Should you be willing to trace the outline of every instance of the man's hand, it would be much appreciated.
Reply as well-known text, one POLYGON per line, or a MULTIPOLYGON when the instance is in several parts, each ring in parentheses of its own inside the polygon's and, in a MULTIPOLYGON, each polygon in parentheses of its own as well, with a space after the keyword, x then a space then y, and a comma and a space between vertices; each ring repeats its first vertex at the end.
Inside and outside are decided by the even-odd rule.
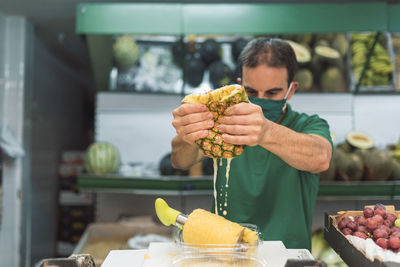
POLYGON ((190 144, 194 144, 196 140, 206 137, 208 133, 208 129, 212 128, 214 124, 212 113, 208 111, 207 107, 202 104, 183 104, 173 111, 174 118, 172 124, 175 128, 178 135, 182 140, 190 144))
POLYGON ((223 137, 225 141, 232 144, 253 146, 260 145, 268 128, 269 122, 264 116, 260 106, 250 103, 240 103, 230 107, 224 112, 224 116, 217 127, 223 134, 223 137))

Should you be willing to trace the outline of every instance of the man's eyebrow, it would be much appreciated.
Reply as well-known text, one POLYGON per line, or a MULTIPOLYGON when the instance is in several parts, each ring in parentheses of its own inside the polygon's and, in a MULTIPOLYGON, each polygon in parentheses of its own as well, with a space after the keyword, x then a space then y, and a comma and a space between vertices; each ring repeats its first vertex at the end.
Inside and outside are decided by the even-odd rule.
POLYGON ((265 91, 267 92, 271 92, 282 91, 283 89, 284 88, 280 88, 276 87, 277 88, 272 88, 265 91))

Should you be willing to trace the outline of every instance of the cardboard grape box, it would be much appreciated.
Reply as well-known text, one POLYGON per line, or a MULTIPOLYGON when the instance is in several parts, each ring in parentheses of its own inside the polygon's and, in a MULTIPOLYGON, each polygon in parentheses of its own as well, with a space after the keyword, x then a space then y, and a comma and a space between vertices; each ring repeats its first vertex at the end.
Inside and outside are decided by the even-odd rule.
MULTIPOLYGON (((325 213, 325 223, 324 236, 329 245, 338 253, 345 263, 351 267, 396 267, 400 266, 400 263, 390 262, 382 262, 380 258, 375 257, 373 262, 367 257, 363 250, 358 248, 352 244, 338 228, 338 223, 343 217, 347 216, 351 216, 354 218, 358 215, 363 215, 363 211, 346 211, 344 212, 339 212, 336 214, 331 214, 325 213)), ((394 206, 386 206, 387 213, 392 213, 398 215, 400 211, 395 211, 394 206)), ((373 206, 365 206, 369 207, 373 208, 373 206)))

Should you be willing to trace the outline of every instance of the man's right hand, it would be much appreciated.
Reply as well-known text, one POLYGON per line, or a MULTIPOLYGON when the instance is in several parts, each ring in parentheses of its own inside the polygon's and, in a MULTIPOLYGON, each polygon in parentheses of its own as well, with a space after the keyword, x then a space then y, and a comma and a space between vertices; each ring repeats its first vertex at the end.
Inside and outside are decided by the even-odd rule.
POLYGON ((172 112, 174 118, 172 124, 176 130, 179 137, 186 142, 190 144, 194 144, 197 139, 204 138, 208 135, 208 129, 212 128, 214 124, 212 113, 208 111, 207 107, 203 104, 183 104, 172 112))

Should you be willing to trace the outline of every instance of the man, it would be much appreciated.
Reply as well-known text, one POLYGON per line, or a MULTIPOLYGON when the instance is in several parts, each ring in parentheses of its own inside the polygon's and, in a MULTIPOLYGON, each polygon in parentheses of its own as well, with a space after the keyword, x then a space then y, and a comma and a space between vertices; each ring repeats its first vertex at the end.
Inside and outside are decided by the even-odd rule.
MULTIPOLYGON (((292 97, 299 84, 293 80, 297 63, 294 51, 288 43, 278 39, 259 38, 249 42, 240 55, 239 62, 242 72, 242 79, 237 82, 243 85, 251 103, 240 103, 227 109, 218 128, 223 134, 223 138, 229 143, 247 145, 242 155, 232 160, 229 182, 229 187, 223 190, 227 190, 228 202, 226 218, 235 222, 252 223, 260 228, 263 240, 282 240, 287 248, 311 248, 311 234, 312 216, 318 190, 319 173, 328 169, 333 147, 327 122, 316 115, 310 116, 293 111, 286 101, 292 97)), ((173 111, 174 119, 172 123, 176 129, 177 135, 172 142, 172 162, 175 167, 185 169, 204 158, 203 154, 194 142, 198 139, 206 137, 208 129, 213 126, 212 116, 205 106, 200 104, 184 104, 173 111)), ((225 167, 218 170, 217 189, 221 188, 225 183, 225 167)), ((218 203, 224 203, 224 194, 217 193, 218 203)))

